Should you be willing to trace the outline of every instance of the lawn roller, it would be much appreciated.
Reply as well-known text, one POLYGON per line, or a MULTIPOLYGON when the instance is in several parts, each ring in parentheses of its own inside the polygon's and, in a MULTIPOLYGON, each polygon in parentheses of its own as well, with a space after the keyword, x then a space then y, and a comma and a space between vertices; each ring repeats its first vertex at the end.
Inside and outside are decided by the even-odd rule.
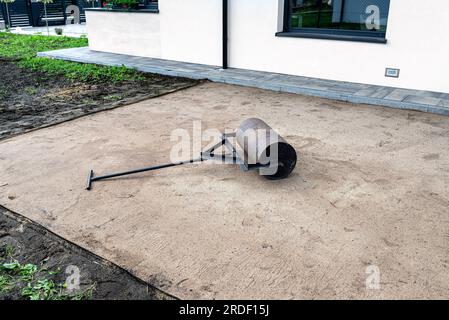
POLYGON ((184 161, 174 162, 148 167, 98 176, 94 176, 93 170, 89 170, 86 189, 91 191, 93 182, 103 180, 150 171, 162 169, 191 163, 202 162, 208 160, 218 161, 228 164, 238 164, 243 171, 259 170, 260 174, 271 180, 278 180, 287 178, 294 169, 297 161, 297 155, 295 149, 283 138, 278 134, 267 124, 263 120, 255 118, 246 119, 233 133, 223 133, 219 142, 210 148, 200 153, 199 157, 184 161), (215 154, 215 151, 224 146, 228 153, 215 154))

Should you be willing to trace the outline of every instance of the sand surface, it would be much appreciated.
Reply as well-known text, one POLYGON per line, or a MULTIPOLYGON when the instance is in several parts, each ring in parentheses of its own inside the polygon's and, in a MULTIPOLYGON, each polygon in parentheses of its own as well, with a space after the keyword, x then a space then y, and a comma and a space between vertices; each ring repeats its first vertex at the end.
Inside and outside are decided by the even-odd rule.
POLYGON ((220 84, 206 83, 183 91, 94 115, 8 139, 0 142, 0 204, 38 222, 64 237, 126 268, 139 277, 180 298, 279 298, 283 299, 334 298, 449 298, 449 117, 369 106, 361 106, 309 97, 220 84), (191 131, 194 120, 200 120, 204 129, 236 128, 242 119, 256 116, 266 121, 295 147, 300 158, 293 175, 287 180, 273 182, 230 165, 189 165, 112 181, 96 183, 90 192, 84 190, 88 168, 100 173, 166 162, 175 142, 169 140, 172 131, 181 128, 191 131), (372 265, 380 271, 380 290, 367 290, 366 282, 372 265))

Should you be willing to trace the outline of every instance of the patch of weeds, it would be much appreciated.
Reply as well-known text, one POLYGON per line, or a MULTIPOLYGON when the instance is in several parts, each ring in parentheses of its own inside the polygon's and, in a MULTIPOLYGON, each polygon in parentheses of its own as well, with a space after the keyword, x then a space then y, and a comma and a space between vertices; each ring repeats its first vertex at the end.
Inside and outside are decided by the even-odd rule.
POLYGON ((17 261, 12 261, 14 262, 4 263, 1 265, 0 266, 0 271, 5 271, 9 273, 16 273, 20 270, 21 266, 20 265, 17 261))
POLYGON ((72 293, 67 292, 66 282, 55 282, 52 277, 60 272, 60 267, 56 270, 48 270, 44 267, 38 268, 37 265, 30 263, 22 264, 13 258, 14 248, 8 247, 3 251, 2 258, 2 262, 0 265, 0 293, 6 294, 16 292, 24 299, 37 300, 82 300, 91 299, 96 283, 84 290, 72 293))
POLYGON ((37 284, 33 285, 29 282, 26 287, 22 289, 22 296, 30 299, 31 300, 54 300, 54 297, 57 296, 58 291, 55 289, 55 285, 53 281, 48 279, 37 280, 37 284))
POLYGON ((33 87, 27 87, 23 90, 28 94, 30 95, 34 95, 38 92, 37 88, 33 87))
POLYGON ((82 103, 86 105, 90 105, 95 103, 95 100, 91 98, 90 98, 86 97, 88 98, 83 98, 81 101, 82 103))
POLYGON ((23 297, 29 298, 31 300, 88 300, 92 298, 93 291, 95 287, 95 284, 90 286, 89 288, 81 292, 74 294, 68 294, 64 293, 67 285, 61 283, 55 284, 52 280, 46 279, 38 280, 36 284, 32 285, 30 282, 25 288, 23 288, 21 293, 23 297))
POLYGON ((38 270, 36 265, 28 263, 23 266, 20 267, 20 271, 19 272, 21 280, 28 282, 31 281, 38 270))
POLYGON ((124 98, 124 96, 119 94, 111 94, 106 96, 105 97, 104 95, 103 100, 108 101, 115 101, 120 100, 124 98))
POLYGON ((0 88, 0 98, 3 98, 7 96, 8 92, 6 89, 4 89, 0 88))
POLYGON ((12 245, 10 245, 10 244, 6 246, 5 254, 6 254, 5 256, 6 258, 11 257, 13 256, 15 249, 12 245))
POLYGON ((0 263, 3 263, 6 259, 11 258, 12 258, 15 248, 11 245, 9 244, 4 247, 1 247, 0 250, 0 263))
POLYGON ((5 293, 9 291, 10 291, 13 286, 13 285, 11 282, 11 277, 5 276, 7 275, 1 275, 0 273, 0 293, 5 293))

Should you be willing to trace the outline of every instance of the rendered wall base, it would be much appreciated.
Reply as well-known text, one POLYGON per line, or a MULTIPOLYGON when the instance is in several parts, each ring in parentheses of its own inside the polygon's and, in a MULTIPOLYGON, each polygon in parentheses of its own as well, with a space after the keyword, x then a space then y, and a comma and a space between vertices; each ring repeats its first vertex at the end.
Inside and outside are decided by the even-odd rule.
POLYGON ((160 1, 159 5, 160 13, 138 12, 119 12, 104 10, 86 10, 86 15, 89 44, 91 50, 179 61, 210 65, 221 65, 222 44, 221 0, 195 0, 191 1, 179 0, 170 0, 168 1, 160 1))
POLYGON ((145 13, 102 11, 86 11, 87 29, 89 40, 89 46, 91 50, 123 54, 156 58, 161 58, 160 31, 160 16, 155 13, 145 13))

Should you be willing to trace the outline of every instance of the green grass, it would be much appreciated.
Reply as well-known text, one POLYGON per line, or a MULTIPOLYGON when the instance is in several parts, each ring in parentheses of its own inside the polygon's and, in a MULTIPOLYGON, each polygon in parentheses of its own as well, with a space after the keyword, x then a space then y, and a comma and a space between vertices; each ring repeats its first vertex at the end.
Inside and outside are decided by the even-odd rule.
POLYGON ((17 60, 19 66, 30 70, 43 72, 49 75, 54 75, 63 76, 74 82, 92 83, 105 82, 140 81, 144 79, 141 73, 123 66, 115 67, 102 66, 91 64, 85 64, 60 60, 55 60, 36 56, 37 52, 41 52, 53 50, 80 47, 87 46, 89 41, 85 38, 73 38, 57 36, 25 35, 20 35, 2 32, 0 35, 0 56, 17 60))
POLYGON ((37 52, 40 52, 53 50, 87 46, 88 44, 87 39, 63 37, 34 35, 20 35, 9 33, 0 33, 0 56, 21 59, 31 58, 35 57, 37 52))
POLYGON ((74 293, 66 293, 66 283, 56 283, 50 278, 59 272, 59 270, 48 270, 43 267, 39 268, 37 265, 30 263, 22 264, 13 257, 13 248, 9 247, 6 251, 5 255, 0 257, 0 293, 3 294, 7 293, 18 292, 22 298, 32 300, 84 300, 91 299, 95 284, 84 290, 74 293))

